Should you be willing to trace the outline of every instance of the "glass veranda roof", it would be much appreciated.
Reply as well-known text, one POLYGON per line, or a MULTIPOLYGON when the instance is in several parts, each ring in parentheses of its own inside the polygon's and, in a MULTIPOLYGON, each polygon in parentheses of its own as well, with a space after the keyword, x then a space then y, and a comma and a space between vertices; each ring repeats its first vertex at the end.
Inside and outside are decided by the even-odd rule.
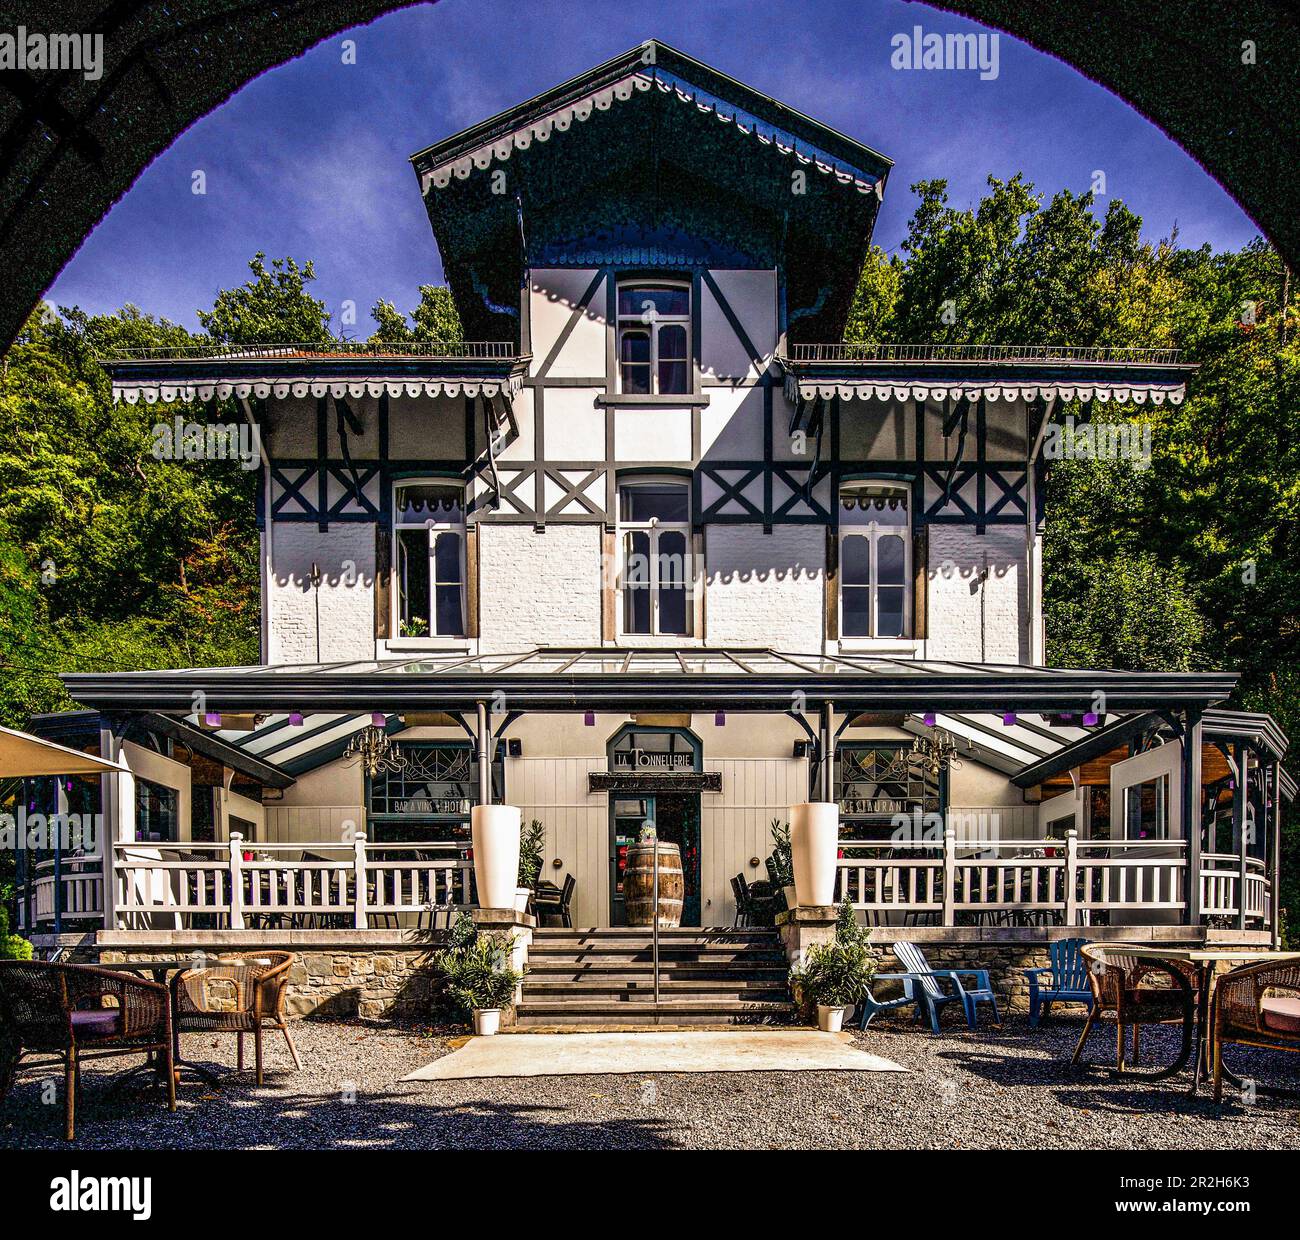
POLYGON ((809 710, 828 704, 853 710, 952 711, 1113 711, 1207 705, 1227 698, 1236 682, 1235 674, 1095 671, 852 655, 790 654, 766 648, 652 649, 541 647, 532 650, 490 654, 434 653, 394 660, 66 675, 63 680, 74 699, 103 710, 157 710, 190 714, 196 693, 203 693, 208 710, 259 711, 456 710, 504 693, 509 710, 560 711, 615 709, 809 710))

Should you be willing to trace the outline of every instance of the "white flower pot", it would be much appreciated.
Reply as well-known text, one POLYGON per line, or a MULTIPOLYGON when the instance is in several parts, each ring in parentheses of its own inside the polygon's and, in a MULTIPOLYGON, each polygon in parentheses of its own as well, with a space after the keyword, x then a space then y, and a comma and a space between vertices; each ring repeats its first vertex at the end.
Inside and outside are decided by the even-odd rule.
POLYGON ((821 1031, 830 1032, 841 1032, 845 1009, 841 1006, 818 1005, 818 1026, 821 1031))
POLYGON ((838 849, 839 807, 836 803, 813 802, 790 806, 792 856, 797 902, 800 907, 833 905, 838 849))
POLYGON ((797 891, 795 886, 792 884, 783 887, 782 889, 787 908, 793 910, 798 906, 797 891))
POLYGON ((528 888, 518 887, 515 893, 514 907, 517 913, 525 913, 532 894, 532 890, 528 888))
POLYGON ((489 1036, 494 1035, 499 1031, 501 1013, 501 1009, 474 1009, 473 1014, 473 1024, 475 1036, 489 1036))
POLYGON ((518 807, 502 805, 479 805, 473 807, 471 813, 471 827, 474 867, 479 907, 491 909, 515 909, 520 846, 521 811, 518 807))

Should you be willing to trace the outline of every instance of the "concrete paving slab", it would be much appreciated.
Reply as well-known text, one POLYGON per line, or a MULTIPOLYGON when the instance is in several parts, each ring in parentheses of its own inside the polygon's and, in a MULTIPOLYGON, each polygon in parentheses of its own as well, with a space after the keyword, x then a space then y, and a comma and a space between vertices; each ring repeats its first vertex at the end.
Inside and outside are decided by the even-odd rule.
POLYGON ((794 1030, 664 1031, 554 1034, 512 1033, 470 1038, 462 1047, 402 1078, 411 1081, 514 1077, 625 1074, 790 1071, 907 1071, 895 1062, 854 1048, 850 1035, 798 1029, 794 1030))

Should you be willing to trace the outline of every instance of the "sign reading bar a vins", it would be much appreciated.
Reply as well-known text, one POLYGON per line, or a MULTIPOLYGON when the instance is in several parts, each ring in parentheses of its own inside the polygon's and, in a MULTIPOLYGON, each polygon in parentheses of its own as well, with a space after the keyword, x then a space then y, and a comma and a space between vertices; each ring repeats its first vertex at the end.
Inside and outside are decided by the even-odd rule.
POLYGON ((444 798, 414 797, 398 801, 394 812, 401 814, 438 814, 467 815, 470 811, 470 801, 460 798, 444 798))

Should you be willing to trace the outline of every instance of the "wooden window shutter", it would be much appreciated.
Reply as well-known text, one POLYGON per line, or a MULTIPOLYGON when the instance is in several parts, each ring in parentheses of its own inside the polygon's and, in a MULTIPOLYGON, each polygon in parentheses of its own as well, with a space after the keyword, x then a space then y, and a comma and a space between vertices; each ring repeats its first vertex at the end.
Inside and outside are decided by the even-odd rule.
POLYGON ((612 531, 604 531, 602 537, 601 596, 601 642, 611 643, 616 640, 616 586, 615 577, 617 561, 617 535, 612 531))
POLYGON ((825 573, 824 578, 824 608, 826 640, 839 640, 838 620, 839 613, 838 582, 838 537, 834 526, 830 525, 826 527, 825 573))
POLYGON ((391 638, 391 632, 392 532, 381 523, 376 525, 375 579, 374 586, 375 612, 375 636, 378 640, 391 638))
POLYGON ((466 638, 475 638, 479 637, 480 603, 478 565, 477 526, 472 525, 467 527, 465 535, 466 609, 466 638))
POLYGON ((927 638, 928 576, 928 526, 917 527, 913 537, 912 561, 914 576, 914 588, 912 638, 917 639, 927 638))

